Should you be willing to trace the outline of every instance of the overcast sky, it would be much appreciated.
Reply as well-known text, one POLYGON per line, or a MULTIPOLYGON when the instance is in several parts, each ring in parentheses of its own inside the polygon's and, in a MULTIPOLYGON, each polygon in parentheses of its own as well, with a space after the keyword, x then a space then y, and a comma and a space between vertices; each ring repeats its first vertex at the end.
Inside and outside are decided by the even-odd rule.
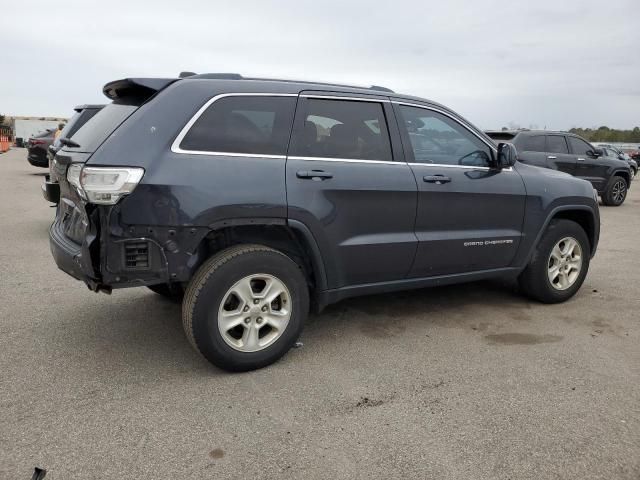
POLYGON ((524 127, 567 129, 575 126, 629 128, 640 124, 640 1, 632 0, 436 1, 374 1, 292 0, 276 2, 184 0, 38 1, 3 1, 0 7, 0 113, 18 115, 69 116, 74 104, 106 101, 100 90, 107 81, 129 76, 176 76, 180 71, 241 73, 246 75, 318 80, 364 85, 381 84, 399 92, 430 98, 451 107, 482 128, 499 128, 512 122, 524 127))

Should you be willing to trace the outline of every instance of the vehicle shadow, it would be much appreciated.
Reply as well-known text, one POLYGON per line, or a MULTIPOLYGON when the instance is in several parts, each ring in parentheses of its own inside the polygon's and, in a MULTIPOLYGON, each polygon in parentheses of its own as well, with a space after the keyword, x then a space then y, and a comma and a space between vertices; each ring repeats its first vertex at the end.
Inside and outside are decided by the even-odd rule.
POLYGON ((332 329, 356 329, 368 337, 379 338, 411 328, 411 324, 418 324, 449 328, 470 328, 484 330, 490 325, 485 318, 492 318, 491 311, 498 308, 503 315, 511 321, 527 321, 532 304, 527 298, 518 294, 516 282, 504 280, 486 280, 477 282, 439 287, 404 291, 348 299, 328 307, 321 313, 310 317, 305 333, 307 337, 323 337, 324 331, 332 329))
MULTIPOLYGON (((123 376, 130 382, 131 371, 144 373, 139 382, 187 376, 218 376, 227 374, 210 365, 189 344, 184 334, 181 319, 181 305, 142 288, 114 292, 113 297, 100 296, 89 305, 66 307, 55 312, 56 316, 63 315, 69 331, 65 334, 65 355, 71 355, 95 376, 123 376)), ((411 326, 428 325, 449 328, 487 328, 478 318, 484 312, 498 307, 516 321, 526 321, 531 304, 515 292, 513 284, 497 281, 483 281, 474 283, 392 293, 348 299, 326 308, 322 313, 310 315, 301 340, 308 344, 334 341, 333 335, 338 331, 347 336, 363 335, 367 337, 381 339, 404 332, 411 334, 411 326)), ((296 358, 296 362, 304 361, 304 348, 296 358)))

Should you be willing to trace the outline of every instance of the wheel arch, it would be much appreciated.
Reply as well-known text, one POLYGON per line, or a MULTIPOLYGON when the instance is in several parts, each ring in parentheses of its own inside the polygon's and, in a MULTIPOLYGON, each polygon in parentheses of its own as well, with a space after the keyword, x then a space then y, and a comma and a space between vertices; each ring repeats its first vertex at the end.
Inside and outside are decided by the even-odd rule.
POLYGON ((575 222, 583 228, 589 240, 591 257, 593 256, 599 239, 599 216, 593 212, 591 207, 584 205, 568 205, 557 207, 551 211, 537 234, 536 238, 526 258, 525 268, 531 259, 551 221, 558 219, 567 219, 575 222))
POLYGON ((219 251, 234 246, 244 244, 260 244, 281 251, 291 258, 299 265, 307 279, 310 288, 314 294, 327 289, 327 281, 325 268, 319 248, 311 231, 302 223, 298 221, 279 218, 245 218, 241 219, 227 219, 211 225, 209 233, 204 237, 199 248, 203 252, 198 266, 219 251))
POLYGON ((627 171, 621 170, 617 170, 613 172, 612 177, 618 176, 624 178, 627 184, 628 189, 631 183, 630 173, 627 171))

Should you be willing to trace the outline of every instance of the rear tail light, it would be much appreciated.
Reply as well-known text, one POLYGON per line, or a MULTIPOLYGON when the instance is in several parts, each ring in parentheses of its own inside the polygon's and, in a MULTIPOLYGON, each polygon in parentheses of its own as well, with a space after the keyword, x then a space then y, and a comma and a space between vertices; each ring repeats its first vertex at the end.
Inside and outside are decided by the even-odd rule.
POLYGON ((42 140, 38 140, 34 139, 35 140, 30 140, 31 145, 44 145, 45 143, 46 142, 42 140))
POLYGON ((122 197, 132 192, 141 180, 144 174, 144 169, 135 167, 86 167, 80 164, 72 164, 67 171, 67 178, 70 184, 74 186, 82 198, 92 203, 97 204, 113 205, 122 197))

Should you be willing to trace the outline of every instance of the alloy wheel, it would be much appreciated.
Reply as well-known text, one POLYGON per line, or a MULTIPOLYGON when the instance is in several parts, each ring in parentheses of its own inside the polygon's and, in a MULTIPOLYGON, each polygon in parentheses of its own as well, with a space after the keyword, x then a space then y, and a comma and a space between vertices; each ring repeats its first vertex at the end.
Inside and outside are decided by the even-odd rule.
POLYGON ((230 347, 242 352, 257 352, 273 344, 284 332, 291 317, 291 296, 289 290, 283 282, 274 276, 266 274, 255 274, 244 277, 233 285, 224 296, 218 312, 218 328, 223 339, 230 347))
POLYGON ((566 237, 557 242, 551 252, 548 261, 548 279, 553 288, 557 290, 565 290, 571 287, 575 283, 579 276, 582 269, 583 260, 582 257, 582 248, 576 239, 572 237, 566 237))

